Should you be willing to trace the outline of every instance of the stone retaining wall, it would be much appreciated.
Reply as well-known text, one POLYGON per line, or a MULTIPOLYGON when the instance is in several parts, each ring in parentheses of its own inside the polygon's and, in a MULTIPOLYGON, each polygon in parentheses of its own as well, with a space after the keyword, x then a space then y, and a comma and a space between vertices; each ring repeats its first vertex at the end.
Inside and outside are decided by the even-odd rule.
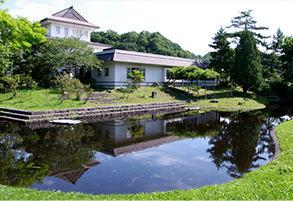
POLYGON ((89 108, 64 109, 60 110, 36 111, 32 111, 22 110, 7 108, 0 108, 0 120, 6 120, 21 123, 28 125, 33 124, 40 124, 47 123, 53 120, 61 118, 72 119, 78 119, 84 122, 93 122, 109 120, 122 118, 126 118, 138 116, 142 116, 154 114, 158 114, 176 112, 181 112, 185 110, 184 101, 177 101, 175 102, 166 102, 154 103, 138 104, 134 104, 114 106, 104 106, 89 108))

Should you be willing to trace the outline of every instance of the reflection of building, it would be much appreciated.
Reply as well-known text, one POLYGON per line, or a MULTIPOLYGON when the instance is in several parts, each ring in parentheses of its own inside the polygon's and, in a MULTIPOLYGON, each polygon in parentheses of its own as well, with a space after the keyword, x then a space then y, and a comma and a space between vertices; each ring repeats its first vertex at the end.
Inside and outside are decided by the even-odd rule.
POLYGON ((168 128, 174 123, 182 122, 192 124, 195 126, 210 124, 214 122, 219 120, 219 116, 218 112, 210 112, 199 115, 188 115, 188 113, 178 113, 177 115, 173 116, 166 115, 154 121, 154 120, 150 118, 146 119, 134 120, 123 121, 123 120, 104 122, 100 122, 93 124, 95 134, 99 139, 103 141, 104 147, 103 152, 114 156, 118 156, 158 146, 180 140, 182 138, 175 136, 168 135, 168 128), (140 129, 137 136, 132 136, 131 133, 133 129, 139 127, 139 125, 145 129, 140 129))
POLYGON ((82 165, 82 167, 78 169, 74 170, 57 171, 53 171, 51 175, 52 176, 57 177, 61 179, 70 183, 75 184, 78 179, 89 169, 92 167, 96 166, 100 164, 100 162, 95 160, 91 159, 89 163, 85 165, 82 165))

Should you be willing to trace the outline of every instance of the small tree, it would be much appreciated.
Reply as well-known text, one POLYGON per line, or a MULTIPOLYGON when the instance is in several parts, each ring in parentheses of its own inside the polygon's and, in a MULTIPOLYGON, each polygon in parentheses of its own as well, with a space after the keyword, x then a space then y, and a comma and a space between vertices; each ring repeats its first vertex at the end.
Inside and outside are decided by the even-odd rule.
POLYGON ((0 77, 0 89, 4 89, 4 90, 8 89, 12 94, 12 99, 17 97, 18 95, 18 90, 21 89, 25 88, 29 88, 33 89, 37 87, 37 83, 28 75, 17 74, 11 77, 9 76, 4 77, 0 77))
POLYGON ((281 59, 282 63, 281 67, 283 71, 282 77, 283 77, 285 81, 290 82, 292 83, 293 81, 293 36, 289 37, 285 37, 284 41, 281 46, 281 54, 282 52, 281 59))
POLYGON ((136 90, 137 89, 140 88, 141 84, 144 80, 145 77, 144 76, 142 71, 136 70, 134 70, 130 73, 129 74, 133 80, 135 85, 136 90))
MULTIPOLYGON (((71 79, 68 75, 59 75, 61 76, 57 77, 56 81, 58 88, 58 90, 61 96, 60 99, 61 99, 61 103, 68 97, 66 96, 75 95, 76 99, 80 101, 83 93, 88 92, 88 96, 92 93, 93 92, 90 88, 90 85, 85 85, 80 82, 81 81, 75 78, 71 79)), ((85 104, 89 98, 90 97, 87 97, 86 102, 85 100, 85 104)))
POLYGON ((211 52, 211 62, 208 67, 208 68, 212 68, 221 75, 222 82, 223 82, 227 84, 228 82, 228 78, 230 74, 230 69, 234 55, 234 51, 230 47, 230 43, 228 40, 228 35, 223 27, 221 27, 219 31, 216 33, 214 38, 213 39, 213 44, 208 45, 216 50, 215 52, 211 52))
POLYGON ((79 42, 79 38, 71 37, 68 38, 48 39, 46 43, 42 46, 39 52, 36 56, 37 57, 36 62, 37 63, 34 68, 32 73, 34 77, 38 82, 43 80, 45 76, 46 77, 54 72, 59 68, 65 68, 69 74, 74 68, 77 76, 75 77, 79 77, 79 71, 82 69, 85 73, 96 68, 101 69, 102 62, 97 59, 96 55, 93 54, 93 50, 89 47, 87 43, 79 42))

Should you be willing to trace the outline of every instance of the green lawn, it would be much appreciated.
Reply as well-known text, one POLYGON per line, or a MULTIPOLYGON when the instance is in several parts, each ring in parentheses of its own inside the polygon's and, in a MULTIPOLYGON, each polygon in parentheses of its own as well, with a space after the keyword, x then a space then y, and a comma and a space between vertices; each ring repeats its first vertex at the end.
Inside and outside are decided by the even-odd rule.
POLYGON ((218 200, 293 200, 293 120, 288 122, 283 123, 277 127, 276 132, 279 139, 281 149, 281 153, 277 159, 268 163, 257 170, 246 174, 244 177, 225 184, 220 185, 206 186, 198 189, 184 190, 176 190, 168 192, 142 193, 138 194, 116 195, 99 195, 97 196, 71 192, 69 193, 46 191, 39 191, 22 188, 16 188, 4 186, 0 186, 0 200, 81 200, 146 200, 218 200))
MULTIPOLYGON (((198 95, 197 91, 190 90, 190 94, 187 93, 187 89, 162 87, 143 87, 133 92, 128 94, 121 93, 121 90, 116 89, 111 90, 108 98, 116 99, 115 105, 157 102, 176 101, 180 100, 184 101, 189 100, 193 100, 192 104, 186 104, 191 107, 218 107, 239 108, 262 107, 266 100, 264 98, 256 96, 252 94, 244 95, 240 92, 236 90, 234 93, 234 97, 230 97, 230 89, 217 89, 216 94, 219 103, 209 103, 213 95, 213 90, 207 90, 208 97, 205 101, 204 90, 200 90, 200 94, 198 95), (151 97, 152 91, 157 92, 157 97, 153 98, 151 97), (239 102, 245 102, 245 105, 238 105, 239 102), (249 97, 249 100, 244 101, 244 97, 249 97)), ((19 91, 19 95, 17 98, 11 99, 11 93, 0 93, 0 107, 4 107, 36 111, 74 108, 95 107, 102 105, 89 102, 84 105, 84 101, 78 101, 73 98, 66 100, 61 104, 60 96, 56 89, 39 89, 33 90, 23 90, 19 91)))

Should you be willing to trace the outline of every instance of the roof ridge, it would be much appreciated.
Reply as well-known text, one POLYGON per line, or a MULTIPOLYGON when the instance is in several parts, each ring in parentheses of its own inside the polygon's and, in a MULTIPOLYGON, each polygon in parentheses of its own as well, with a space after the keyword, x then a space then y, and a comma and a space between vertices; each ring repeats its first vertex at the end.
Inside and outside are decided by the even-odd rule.
POLYGON ((88 22, 85 18, 80 15, 73 7, 72 5, 71 7, 64 9, 58 12, 53 14, 52 16, 58 17, 69 18, 71 17, 66 17, 67 14, 71 13, 76 19, 77 20, 85 22, 88 22))

